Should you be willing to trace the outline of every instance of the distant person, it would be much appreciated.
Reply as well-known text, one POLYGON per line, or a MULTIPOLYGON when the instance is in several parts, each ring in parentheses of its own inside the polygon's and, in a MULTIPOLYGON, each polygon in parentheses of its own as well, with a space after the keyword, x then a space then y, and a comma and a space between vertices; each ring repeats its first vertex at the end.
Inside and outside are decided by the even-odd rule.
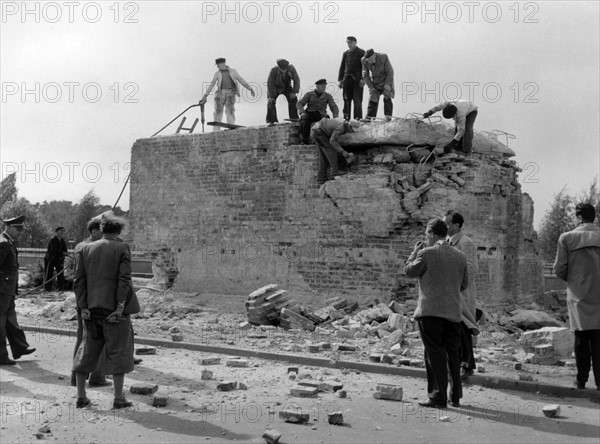
POLYGON ((466 154, 472 153, 472 143, 474 135, 474 123, 478 112, 478 108, 474 103, 464 100, 442 102, 422 115, 426 118, 441 110, 444 118, 448 119, 452 118, 455 122, 455 135, 452 141, 444 147, 444 153, 449 153, 453 150, 461 151, 466 154))
POLYGON ((46 272, 45 277, 45 290, 51 292, 54 273, 56 270, 56 278, 58 285, 58 291, 65 291, 64 264, 64 260, 68 253, 67 245, 65 241, 64 236, 66 231, 64 227, 60 226, 55 229, 55 235, 49 242, 44 260, 46 272))
POLYGON ((381 95, 383 95, 384 109, 384 115, 389 121, 393 113, 393 104, 392 100, 395 96, 394 81, 394 71, 387 55, 382 53, 377 53, 372 49, 368 49, 361 60, 362 68, 362 77, 369 89, 369 101, 367 109, 367 117, 372 118, 376 118, 379 103, 381 95))
MULTIPOLYGON (((89 237, 78 244, 76 246, 73 253, 74 257, 74 264, 76 270, 79 254, 83 246, 101 239, 102 238, 102 234, 100 230, 100 217, 94 217, 87 224, 87 228, 89 233, 89 237)), ((89 380, 89 385, 92 387, 99 387, 111 385, 111 382, 106 379, 104 369, 106 362, 105 350, 101 353, 98 365, 95 370, 90 373, 89 380)), ((83 321, 81 317, 81 310, 77 307, 77 329, 76 342, 73 354, 74 358, 76 354, 83 337, 83 321)), ((76 372, 72 372, 71 379, 71 385, 76 387, 76 372)))
POLYGON ((554 265, 554 271, 557 277, 567 282, 567 304, 571 330, 575 334, 574 348, 577 372, 575 387, 579 389, 584 389, 589 377, 590 367, 593 367, 593 371, 596 387, 600 391, 600 227, 594 225, 596 214, 594 206, 588 203, 581 203, 576 205, 575 212, 577 226, 574 230, 562 234, 559 238, 556 259, 554 265))
POLYGON ((358 125, 355 122, 341 121, 333 119, 323 119, 314 125, 311 131, 319 156, 319 169, 317 175, 317 183, 321 185, 337 176, 344 175, 339 171, 338 154, 342 155, 348 164, 354 162, 355 156, 342 148, 339 142, 341 135, 354 132, 353 126, 358 125), (329 175, 327 171, 329 166, 329 175))
POLYGON ((86 374, 96 369, 104 347, 106 347, 106 374, 113 374, 114 390, 113 408, 118 409, 132 406, 132 403, 126 400, 123 393, 124 374, 132 371, 134 367, 133 350, 133 332, 130 315, 139 312, 139 304, 133 288, 131 276, 131 253, 128 245, 117 238, 124 226, 124 220, 109 213, 105 213, 101 215, 100 227, 102 239, 82 246, 78 254, 75 278, 75 294, 84 324, 83 338, 74 359, 73 369, 77 374, 77 408, 85 407, 91 403, 86 394, 85 386, 86 374))
POLYGON ((14 243, 13 237, 24 228, 25 215, 14 218, 3 220, 4 230, 0 238, 0 365, 15 365, 17 360, 22 356, 33 353, 36 348, 30 348, 24 332, 18 324, 15 308, 15 300, 18 289, 18 251, 14 243), (8 340, 14 360, 10 360, 6 346, 8 340))
POLYGON ((417 304, 413 317, 418 323, 420 335, 424 346, 424 356, 426 367, 428 400, 418 404, 425 407, 446 408, 448 399, 448 369, 450 372, 452 384, 451 401, 453 407, 459 407, 462 396, 459 349, 460 339, 460 324, 462 317, 461 291, 467 288, 468 282, 467 260, 464 254, 450 245, 446 240, 448 225, 441 219, 431 219, 427 225, 425 234, 426 242, 418 241, 413 251, 407 260, 404 270, 407 277, 419 279, 419 294, 417 304))
POLYGON ((306 93, 298 102, 297 108, 300 115, 300 125, 301 141, 307 145, 309 142, 311 124, 319 121, 323 118, 328 118, 327 109, 328 105, 335 119, 339 114, 339 110, 333 98, 333 96, 325 91, 327 84, 326 79, 319 79, 315 84, 315 89, 306 93))
POLYGON ((362 68, 361 59, 365 56, 365 51, 357 46, 357 39, 353 36, 347 36, 346 41, 348 48, 343 54, 338 76, 338 86, 342 89, 344 105, 343 110, 344 120, 351 120, 352 103, 354 103, 353 117, 359 121, 363 116, 362 108, 363 92, 365 83, 362 77, 362 68))
POLYGON ((475 279, 477 275, 477 249, 475 243, 462 230, 464 223, 464 217, 459 213, 451 210, 446 213, 445 221, 448 226, 448 242, 454 247, 465 254, 467 262, 467 267, 469 279, 468 287, 461 291, 462 301, 462 319, 460 323, 461 331, 460 349, 459 349, 461 365, 460 374, 463 381, 473 374, 476 367, 473 348, 473 336, 479 335, 479 330, 477 327, 477 315, 476 286, 475 279))
MULTIPOLYGON (((255 92, 248 82, 243 79, 237 70, 228 66, 225 58, 217 58, 215 61, 218 69, 215 73, 205 93, 199 103, 204 105, 207 101, 207 97, 216 85, 214 116, 214 122, 222 122, 223 110, 225 110, 226 118, 228 124, 235 124, 235 103, 240 94, 240 84, 250 91, 252 97, 255 97, 255 92)), ((217 126, 213 126, 213 131, 218 131, 221 129, 217 126)))
POLYGON ((278 122, 276 106, 276 101, 279 95, 284 95, 288 102, 288 107, 289 119, 294 120, 298 120, 299 118, 296 106, 298 101, 297 95, 300 89, 300 80, 296 68, 284 59, 277 59, 277 66, 273 67, 268 75, 267 84, 267 114, 266 121, 270 126, 278 122))

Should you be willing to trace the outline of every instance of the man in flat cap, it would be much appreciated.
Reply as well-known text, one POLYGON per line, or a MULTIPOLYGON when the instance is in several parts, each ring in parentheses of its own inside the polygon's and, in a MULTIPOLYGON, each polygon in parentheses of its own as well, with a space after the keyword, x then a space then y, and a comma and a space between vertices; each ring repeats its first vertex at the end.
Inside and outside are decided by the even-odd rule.
MULTIPOLYGON (((250 91, 252 97, 255 97, 255 92, 248 82, 243 79, 237 70, 228 66, 225 58, 217 58, 215 61, 218 69, 215 73, 211 82, 199 103, 205 104, 208 96, 216 85, 214 116, 214 122, 222 122, 223 110, 225 110, 227 123, 231 124, 235 124, 235 103, 240 94, 240 84, 250 91)), ((220 131, 219 127, 213 125, 213 131, 220 131)))
POLYGON ((51 292, 54 273, 56 270, 58 286, 58 291, 65 291, 64 266, 64 260, 68 253, 67 245, 64 239, 65 231, 64 227, 60 226, 55 229, 55 236, 49 241, 46 254, 44 259, 46 272, 45 277, 45 290, 51 292))
POLYGON ((452 141, 444 147, 444 153, 449 153, 453 150, 457 150, 461 151, 465 154, 470 154, 472 150, 472 142, 474 134, 474 124, 478 111, 478 107, 472 102, 465 100, 458 100, 454 101, 446 101, 439 104, 422 115, 426 118, 441 110, 444 118, 448 119, 452 118, 455 122, 455 135, 452 141))
POLYGON ((298 102, 297 107, 300 118, 300 127, 301 141, 305 144, 309 144, 309 139, 311 124, 319 121, 323 118, 329 118, 327 111, 327 105, 330 109, 335 120, 339 114, 339 110, 333 98, 333 96, 325 91, 327 84, 326 79, 319 79, 315 84, 315 89, 306 93, 298 102))
POLYGON ((465 254, 451 246, 446 240, 449 228, 443 219, 431 219, 427 225, 425 234, 426 242, 418 241, 406 262, 404 270, 407 277, 418 278, 419 294, 414 316, 418 323, 420 335, 424 345, 427 382, 428 400, 418 404, 425 407, 447 408, 448 368, 451 376, 452 384, 451 402, 453 407, 459 407, 462 394, 459 351, 460 337, 460 324, 462 317, 461 291, 468 287, 468 277, 467 262, 465 254))
POLYGON ((266 120, 268 124, 272 125, 278 122, 276 106, 276 101, 279 95, 284 95, 288 102, 289 119, 296 120, 299 118, 296 106, 298 101, 297 96, 300 89, 300 79, 294 66, 284 59, 277 59, 277 66, 273 67, 268 75, 267 86, 267 115, 266 120))
POLYGON ((339 142, 339 138, 344 134, 354 132, 354 128, 358 126, 358 122, 341 121, 334 119, 323 119, 314 125, 311 131, 313 139, 318 151, 319 157, 319 168, 317 176, 317 183, 320 185, 324 184, 327 180, 331 180, 337 176, 345 174, 339 171, 338 154, 342 155, 348 164, 355 161, 355 156, 342 148, 339 142), (329 165, 329 175, 326 173, 329 165))
POLYGON ((376 118, 380 96, 383 95, 384 99, 384 116, 390 120, 393 112, 393 105, 392 100, 395 96, 394 81, 394 71, 387 55, 382 53, 377 53, 372 49, 368 49, 361 60, 362 66, 362 77, 369 89, 369 101, 367 111, 367 117, 376 118))
POLYGON ((365 83, 362 77, 362 68, 361 59, 365 56, 365 51, 357 46, 357 39, 353 36, 348 36, 346 40, 348 48, 343 54, 338 76, 338 85, 342 89, 344 104, 343 112, 345 120, 350 120, 352 103, 354 101, 354 111, 353 115, 355 119, 360 120, 363 116, 362 109, 363 91, 365 83))
POLYGON ((25 334, 18 324, 15 308, 15 299, 18 287, 18 252, 12 237, 23 230, 25 215, 3 221, 4 230, 0 238, 0 365, 16 365, 16 360, 23 356, 33 353, 35 349, 29 347, 25 334), (7 340, 9 342, 14 360, 10 360, 6 347, 7 340))

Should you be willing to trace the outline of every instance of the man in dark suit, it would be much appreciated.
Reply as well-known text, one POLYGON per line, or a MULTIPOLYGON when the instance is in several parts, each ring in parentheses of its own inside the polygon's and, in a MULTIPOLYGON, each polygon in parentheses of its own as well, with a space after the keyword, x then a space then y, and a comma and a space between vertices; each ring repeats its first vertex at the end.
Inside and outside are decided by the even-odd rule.
POLYGON ((360 120, 363 116, 362 109, 363 91, 365 83, 362 77, 362 67, 361 58, 365 55, 365 51, 357 46, 357 39, 353 36, 348 36, 346 40, 349 49, 343 53, 343 55, 339 70, 338 79, 338 86, 342 89, 344 104, 343 112, 345 120, 351 120, 351 112, 352 102, 354 102, 354 118, 360 120))
POLYGON ((23 229, 25 216, 4 220, 4 231, 0 237, 0 365, 14 365, 21 356, 33 353, 35 349, 29 347, 25 334, 18 324, 15 308, 15 299, 18 287, 18 253, 12 237, 23 229), (7 338, 10 345, 14 361, 9 358, 6 346, 7 338))
POLYGON ((284 59, 277 59, 277 66, 273 67, 268 75, 267 86, 267 115, 266 120, 268 124, 273 125, 278 122, 276 107, 276 100, 279 95, 284 95, 288 102, 288 106, 289 118, 293 120, 299 119, 297 108, 297 104, 298 100, 297 96, 300 88, 300 79, 298 74, 296 68, 284 59))
POLYGON ((68 255, 68 251, 66 243, 64 239, 65 231, 65 227, 58 227, 55 231, 55 235, 49 242, 45 257, 46 271, 45 282, 46 280, 45 291, 52 291, 52 280, 55 269, 56 271, 58 284, 58 291, 65 291, 64 266, 64 258, 68 255))
POLYGON ((462 316, 461 291, 469 287, 466 256, 446 242, 448 226, 442 219, 433 219, 428 224, 426 230, 426 243, 419 241, 407 261, 404 269, 406 276, 419 279, 419 299, 413 316, 418 322, 420 334, 424 345, 427 379, 428 401, 418 403, 424 407, 447 408, 448 367, 452 378, 452 390, 451 399, 453 407, 459 407, 462 394, 459 351, 460 337, 460 324, 462 316))
POLYGON ((85 384, 86 374, 94 370, 97 365, 104 347, 106 347, 106 374, 113 374, 114 396, 113 409, 129 407, 133 404, 126 400, 123 393, 124 374, 132 371, 134 366, 133 351, 133 333, 130 315, 139 312, 139 306, 134 292, 131 277, 131 253, 128 245, 117 238, 126 222, 110 213, 102 213, 100 224, 102 239, 82 246, 76 259, 75 292, 78 307, 81 311, 81 317, 84 322, 83 339, 74 358, 73 370, 76 374, 78 396, 76 405, 79 409, 91 404, 86 395, 85 384))

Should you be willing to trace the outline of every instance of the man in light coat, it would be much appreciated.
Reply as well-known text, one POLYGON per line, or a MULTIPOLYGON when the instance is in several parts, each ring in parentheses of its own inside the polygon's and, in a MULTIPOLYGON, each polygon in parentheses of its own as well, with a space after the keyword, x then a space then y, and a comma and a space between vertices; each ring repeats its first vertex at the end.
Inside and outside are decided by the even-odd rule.
MULTIPOLYGON (((255 97, 255 92, 248 82, 243 79, 236 69, 227 66, 225 58, 217 58, 215 61, 218 69, 215 73, 211 82, 199 103, 202 105, 206 103, 208 95, 212 92, 213 88, 216 87, 214 117, 215 122, 222 122, 223 110, 225 109, 227 123, 231 124, 235 124, 235 103, 240 94, 240 90, 239 83, 251 92, 252 97, 255 97)), ((214 126, 212 131, 219 131, 220 127, 214 126)))
POLYGON ((554 271, 557 277, 567 282, 567 304, 571 330, 575 334, 574 348, 577 371, 575 386, 579 389, 583 389, 589 377, 590 368, 592 365, 596 388, 600 391, 600 228, 594 224, 596 213, 594 206, 588 203, 577 205, 575 211, 578 226, 573 230, 563 234, 559 237, 557 253, 554 265, 554 271))
POLYGON ((452 386, 451 401, 453 407, 459 407, 462 396, 462 386, 460 375, 459 345, 460 341, 460 324, 462 317, 461 291, 468 287, 468 279, 467 261, 464 253, 452 247, 446 240, 448 225, 441 219, 433 219, 426 225, 426 244, 419 240, 406 262, 404 270, 407 277, 419 279, 419 296, 413 318, 417 320, 425 351, 424 357, 426 366, 428 401, 418 403, 423 407, 447 408, 448 368, 450 371, 452 386))
POLYGON ((462 303, 461 336, 460 348, 461 370, 461 379, 465 380, 474 373, 476 366, 473 349, 473 336, 479 335, 479 329, 477 328, 476 313, 477 307, 475 278, 477 274, 477 259, 476 246, 472 239, 465 235, 462 229, 464 222, 464 218, 460 213, 449 210, 445 217, 445 221, 448 227, 449 244, 465 254, 467 261, 467 266, 469 278, 468 287, 461 291, 462 303))
POLYGON ((390 120, 393 112, 393 105, 392 100, 395 96, 394 83, 394 71, 387 55, 382 53, 377 53, 372 49, 368 49, 361 60, 362 68, 362 76, 365 83, 369 89, 369 101, 367 109, 367 117, 376 118, 380 96, 384 95, 384 116, 390 120))

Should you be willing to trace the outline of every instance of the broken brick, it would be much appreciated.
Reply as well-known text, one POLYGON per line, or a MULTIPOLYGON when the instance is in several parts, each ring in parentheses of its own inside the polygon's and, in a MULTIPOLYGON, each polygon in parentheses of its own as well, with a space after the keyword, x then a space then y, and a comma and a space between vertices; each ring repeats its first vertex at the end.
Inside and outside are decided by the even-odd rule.
POLYGON ((249 361, 242 359, 230 359, 226 361, 226 366, 231 367, 249 367, 249 361))
POLYGON ((139 346, 141 347, 136 347, 136 355, 156 355, 157 351, 157 347, 147 346, 139 346))
POLYGON ((200 365, 216 365, 220 364, 220 358, 218 357, 211 357, 207 358, 201 358, 199 361, 200 365))
POLYGON ((262 437, 267 443, 268 444, 277 444, 283 435, 275 429, 268 429, 263 433, 262 437))
POLYGON ((542 409, 543 414, 547 417, 552 418, 558 417, 560 414, 561 409, 560 405, 556 404, 552 404, 550 405, 545 405, 542 409))
POLYGON ((328 420, 329 424, 336 425, 342 425, 344 422, 343 415, 341 411, 336 411, 338 412, 329 413, 328 416, 328 420))
POLYGON ((209 370, 203 369, 201 372, 201 380, 208 380, 212 379, 213 375, 213 372, 209 370))
POLYGON ((183 340, 183 335, 178 333, 176 334, 171 334, 171 340, 174 342, 182 342, 183 340))
POLYGON ((218 384, 217 385, 217 390, 222 391, 231 391, 236 389, 237 387, 237 382, 235 381, 229 381, 227 382, 222 382, 218 384))
POLYGON ((158 390, 158 385, 154 384, 136 383, 137 384, 132 384, 130 387, 130 391, 132 394, 147 395, 153 394, 157 392, 158 390))
POLYGON ((167 406, 169 395, 165 393, 158 392, 154 395, 153 402, 153 406, 156 407, 163 407, 167 406))
POLYGON ((309 421, 310 417, 309 413, 302 413, 301 409, 288 408, 279 412, 279 418, 287 422, 296 423, 304 423, 309 421))
POLYGON ((306 398, 316 398, 318 395, 318 389, 316 388, 298 386, 300 387, 295 387, 290 389, 290 395, 292 396, 306 398))

